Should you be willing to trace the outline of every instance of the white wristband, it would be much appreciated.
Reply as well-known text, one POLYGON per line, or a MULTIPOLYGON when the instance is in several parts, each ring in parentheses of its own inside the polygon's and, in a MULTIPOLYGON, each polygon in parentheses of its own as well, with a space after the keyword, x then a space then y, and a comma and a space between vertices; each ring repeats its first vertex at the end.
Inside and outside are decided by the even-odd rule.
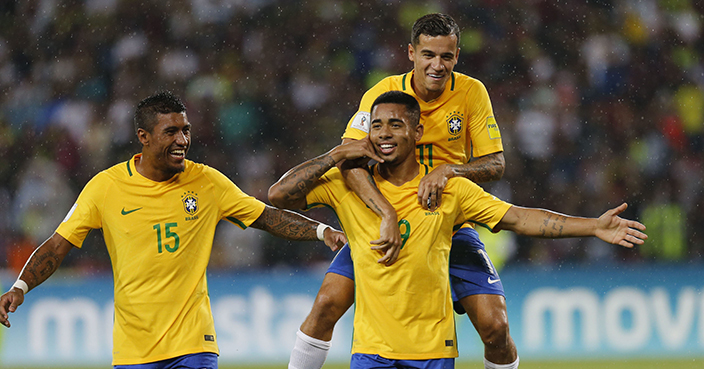
POLYGON ((316 230, 317 236, 317 237, 320 241, 324 241, 324 231, 328 228, 332 228, 331 226, 321 223, 317 226, 317 232, 316 230))
POLYGON ((12 288, 18 288, 22 290, 25 295, 27 293, 29 289, 27 284, 23 280, 19 279, 13 284, 12 288))

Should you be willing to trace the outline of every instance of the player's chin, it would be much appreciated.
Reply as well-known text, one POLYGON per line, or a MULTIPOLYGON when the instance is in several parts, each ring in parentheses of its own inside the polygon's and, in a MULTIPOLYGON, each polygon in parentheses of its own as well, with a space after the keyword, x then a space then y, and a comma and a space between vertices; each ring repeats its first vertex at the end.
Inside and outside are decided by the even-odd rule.
POLYGON ((180 160, 176 161, 172 161, 169 166, 169 171, 173 174, 182 173, 185 169, 185 160, 180 160))

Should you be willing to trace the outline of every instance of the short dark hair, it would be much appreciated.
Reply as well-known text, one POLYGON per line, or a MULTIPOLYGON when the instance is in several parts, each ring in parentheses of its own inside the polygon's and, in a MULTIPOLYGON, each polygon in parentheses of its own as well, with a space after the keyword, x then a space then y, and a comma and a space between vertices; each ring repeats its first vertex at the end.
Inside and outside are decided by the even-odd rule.
POLYGON ((376 98, 371 107, 370 112, 372 112, 377 105, 384 104, 398 104, 402 105, 406 108, 406 112, 410 120, 412 127, 418 126, 420 119, 420 106, 417 100, 412 96, 401 91, 393 91, 389 91, 382 94, 376 98))
POLYGON ((134 115, 134 121, 135 131, 141 128, 151 133, 157 122, 157 114, 182 113, 186 111, 186 107, 179 98, 169 91, 160 91, 140 101, 134 115))
POLYGON ((457 45, 459 48, 460 36, 460 28, 453 18, 448 15, 439 13, 433 13, 431 14, 427 14, 416 20, 412 28, 411 41, 412 45, 415 46, 419 43, 419 39, 420 35, 424 35, 433 37, 440 36, 445 36, 456 35, 457 41, 457 45))

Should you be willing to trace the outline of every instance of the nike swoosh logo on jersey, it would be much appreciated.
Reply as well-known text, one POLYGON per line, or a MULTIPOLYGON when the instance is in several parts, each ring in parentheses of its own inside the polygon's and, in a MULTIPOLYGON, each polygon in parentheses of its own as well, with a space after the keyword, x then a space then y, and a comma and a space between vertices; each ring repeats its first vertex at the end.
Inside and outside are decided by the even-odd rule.
POLYGON ((123 215, 127 215, 134 212, 139 210, 143 208, 142 207, 127 211, 126 211, 124 207, 123 208, 121 211, 122 216, 123 215))
POLYGON ((490 277, 488 277, 488 280, 487 280, 489 284, 494 284, 500 281, 500 279, 493 279, 490 277))

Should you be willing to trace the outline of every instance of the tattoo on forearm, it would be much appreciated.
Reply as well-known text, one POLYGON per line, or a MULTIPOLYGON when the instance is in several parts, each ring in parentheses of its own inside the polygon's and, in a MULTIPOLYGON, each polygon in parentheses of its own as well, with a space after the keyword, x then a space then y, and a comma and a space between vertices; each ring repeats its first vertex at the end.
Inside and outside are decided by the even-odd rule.
POLYGON ((559 238, 563 237, 564 225, 567 219, 565 216, 546 212, 543 213, 547 214, 541 224, 539 231, 541 237, 550 238, 559 238))
POLYGON ((366 174, 366 179, 371 185, 371 186, 379 192, 376 182, 375 182, 371 173, 367 171, 366 174))
POLYGON ((57 270, 61 262, 62 258, 57 255, 53 250, 50 249, 45 251, 35 253, 25 268, 23 275, 23 278, 30 288, 34 288, 43 282, 57 270), (28 279, 25 274, 30 274, 28 279))
POLYGON ((455 173, 459 176, 465 177, 476 183, 482 183, 501 179, 503 175, 505 167, 505 160, 502 154, 491 154, 473 161, 468 164, 462 165, 453 165, 452 168, 455 173))
POLYGON ((261 229, 279 237, 291 240, 310 240, 308 241, 317 240, 317 229, 318 223, 296 213, 289 211, 271 208, 267 207, 262 214, 252 226, 261 229))
POLYGON ((281 185, 291 189, 287 194, 287 201, 293 201, 298 200, 306 196, 318 179, 321 176, 335 165, 334 159, 326 154, 303 164, 295 169, 280 182, 281 185))
POLYGON ((382 210, 371 197, 367 200, 370 205, 371 205, 370 208, 377 214, 381 214, 382 212, 382 210))

